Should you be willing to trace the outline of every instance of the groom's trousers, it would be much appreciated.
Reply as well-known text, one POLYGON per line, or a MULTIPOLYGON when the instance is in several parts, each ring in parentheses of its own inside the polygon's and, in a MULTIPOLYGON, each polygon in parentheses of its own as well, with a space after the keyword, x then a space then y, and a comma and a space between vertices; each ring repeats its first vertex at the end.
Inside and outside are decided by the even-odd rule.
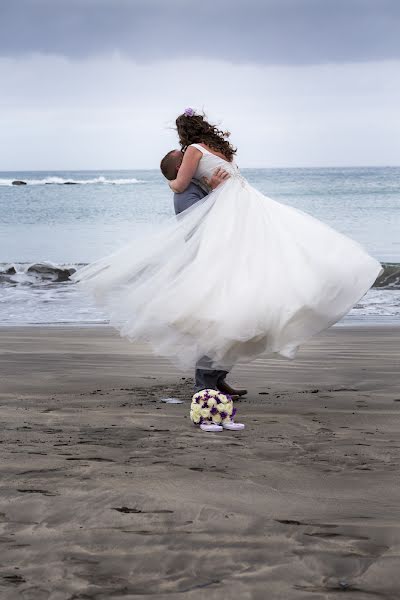
POLYGON ((195 370, 195 380, 194 391, 196 392, 200 391, 204 389, 211 389, 218 390, 218 382, 225 379, 226 375, 228 374, 228 370, 220 370, 212 368, 212 362, 210 358, 205 356, 199 360, 195 370))
MULTIPOLYGON (((213 368, 211 359, 205 355, 197 363, 195 373, 195 384, 194 386, 195 392, 205 389, 218 389, 218 382, 224 379, 229 371, 223 370, 218 370, 213 368)), ((192 182, 184 192, 174 194, 174 208, 177 215, 186 210, 197 202, 205 197, 207 193, 199 184, 199 182, 192 182)))

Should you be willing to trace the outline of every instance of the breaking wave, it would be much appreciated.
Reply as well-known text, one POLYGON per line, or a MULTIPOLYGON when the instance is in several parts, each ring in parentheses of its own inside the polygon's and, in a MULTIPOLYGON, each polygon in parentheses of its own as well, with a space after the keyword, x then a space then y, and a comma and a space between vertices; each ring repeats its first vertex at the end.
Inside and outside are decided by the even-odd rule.
MULTIPOLYGON (((71 275, 85 264, 58 264, 47 262, 38 263, 0 263, 0 324, 18 325, 27 324, 100 324, 108 322, 108 317, 86 297, 79 291, 79 286, 74 285, 70 279, 71 275)), ((378 278, 373 287, 345 318, 346 322, 351 323, 368 319, 372 320, 393 319, 397 320, 400 315, 400 263, 384 264, 384 273, 378 278)))
POLYGON ((27 185, 91 185, 95 184, 116 185, 128 185, 141 183, 145 183, 145 181, 134 178, 123 178, 109 179, 103 176, 96 177, 91 179, 84 179, 64 178, 56 176, 50 176, 39 179, 20 179, 0 178, 0 186, 15 186, 15 187, 27 185))
MULTIPOLYGON (((42 282, 48 284, 52 282, 58 283, 69 281, 70 276, 78 269, 86 265, 86 263, 82 263, 63 265, 47 262, 41 263, 0 263, 0 285, 5 284, 40 285, 42 282)), ((375 288, 390 290, 400 290, 400 263, 382 263, 384 270, 382 274, 378 277, 373 286, 375 288)))

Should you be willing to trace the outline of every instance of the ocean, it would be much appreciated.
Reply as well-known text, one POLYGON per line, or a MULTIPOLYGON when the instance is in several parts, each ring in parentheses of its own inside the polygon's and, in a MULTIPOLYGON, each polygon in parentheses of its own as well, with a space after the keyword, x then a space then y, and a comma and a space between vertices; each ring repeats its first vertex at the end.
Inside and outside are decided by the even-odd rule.
MULTIPOLYGON (((137 236, 145 235, 163 221, 173 216, 172 194, 158 170, 133 170, 124 171, 0 172, 0 325, 51 324, 84 325, 106 323, 108 318, 68 279, 69 272, 110 252, 137 236), (23 181, 26 185, 12 185, 16 180, 23 181)), ((305 211, 359 242, 385 266, 385 274, 341 323, 393 323, 400 316, 400 167, 374 168, 353 168, 242 169, 242 174, 258 189, 274 199, 305 211)))

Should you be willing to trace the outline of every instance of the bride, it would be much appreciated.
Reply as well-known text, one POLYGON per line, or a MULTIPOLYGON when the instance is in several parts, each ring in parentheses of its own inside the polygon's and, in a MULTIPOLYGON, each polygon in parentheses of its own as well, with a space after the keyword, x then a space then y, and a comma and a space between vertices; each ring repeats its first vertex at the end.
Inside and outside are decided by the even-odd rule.
POLYGON ((381 271, 381 265, 357 243, 307 214, 263 195, 244 178, 234 160, 235 150, 221 131, 192 109, 187 110, 175 120, 184 157, 176 178, 169 183, 174 192, 183 192, 194 178, 198 180, 209 179, 216 168, 221 167, 231 175, 229 179, 192 207, 165 223, 158 232, 144 240, 134 241, 116 252, 78 271, 73 278, 94 293, 109 312, 111 322, 127 339, 148 341, 156 353, 170 358, 184 368, 193 367, 204 356, 217 369, 229 369, 239 361, 248 361, 265 352, 293 359, 301 343, 340 320, 365 294, 381 271))

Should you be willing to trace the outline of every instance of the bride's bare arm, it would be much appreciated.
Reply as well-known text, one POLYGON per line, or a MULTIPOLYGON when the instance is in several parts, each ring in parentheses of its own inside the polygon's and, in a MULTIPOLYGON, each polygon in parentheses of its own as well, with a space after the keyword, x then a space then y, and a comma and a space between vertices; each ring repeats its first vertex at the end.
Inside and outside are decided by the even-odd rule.
POLYGON ((183 192, 189 185, 196 172, 202 153, 197 149, 190 146, 185 152, 182 163, 179 169, 176 179, 169 182, 169 186, 174 192, 179 193, 183 192))

